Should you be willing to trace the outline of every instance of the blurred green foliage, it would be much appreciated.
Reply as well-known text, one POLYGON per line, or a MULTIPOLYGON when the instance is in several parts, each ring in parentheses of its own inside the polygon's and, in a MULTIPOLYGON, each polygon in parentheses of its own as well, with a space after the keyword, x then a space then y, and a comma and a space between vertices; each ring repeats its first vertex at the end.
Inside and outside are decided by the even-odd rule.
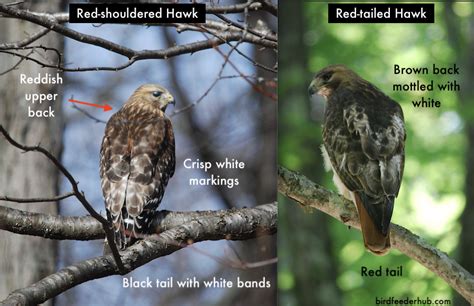
MULTIPOLYGON (((461 67, 461 75, 466 68, 461 60, 462 50, 457 50, 449 44, 445 21, 445 3, 436 2, 436 24, 327 24, 327 3, 301 2, 303 16, 280 14, 280 28, 285 27, 286 31, 280 30, 279 121, 279 161, 281 165, 305 174, 316 182, 335 191, 331 174, 323 172, 323 165, 319 147, 321 143, 321 123, 311 116, 311 104, 305 91, 315 72, 330 64, 345 64, 401 104, 404 112, 407 132, 405 172, 400 193, 396 201, 392 222, 399 224, 418 234, 443 251, 454 257, 461 229, 458 220, 464 206, 464 154, 466 142, 463 130, 465 117, 474 114, 474 104, 460 103, 457 92, 436 90, 429 92, 393 92, 393 84, 416 81, 441 83, 450 80, 461 82, 463 76, 405 75, 396 75, 393 68, 395 64, 405 67, 427 67, 431 70, 433 64, 442 67, 449 67, 455 63, 461 67), (411 102, 423 97, 441 101, 441 108, 415 108, 411 102), (300 46, 285 36, 302 19, 304 31, 293 35, 302 37, 300 46), (294 56, 306 56, 305 65, 296 65, 294 56)), ((361 233, 348 228, 327 216, 329 223, 330 250, 320 250, 312 256, 319 257, 324 251, 335 258, 333 270, 336 276, 336 286, 342 293, 342 306, 374 305, 374 297, 411 297, 452 299, 453 295, 449 286, 433 273, 396 250, 392 250, 388 256, 377 257, 364 250, 361 233), (394 268, 403 266, 403 277, 384 277, 378 278, 360 277, 361 265, 374 269, 380 266, 394 268)), ((320 212, 298 214, 293 210, 302 210, 280 195, 279 263, 280 275, 280 305, 291 306, 316 305, 309 300, 303 300, 295 296, 294 287, 300 275, 296 275, 294 266, 290 265, 291 258, 300 254, 293 254, 295 237, 310 245, 319 232, 307 232, 295 221, 295 213, 301 218, 310 218, 320 212)), ((462 26, 462 36, 457 39, 465 39, 469 17, 474 13, 474 4, 469 2, 454 3, 453 11, 462 26)), ((319 273, 306 263, 307 269, 297 270, 301 273, 319 273)), ((461 86, 470 86, 464 82, 461 86)))

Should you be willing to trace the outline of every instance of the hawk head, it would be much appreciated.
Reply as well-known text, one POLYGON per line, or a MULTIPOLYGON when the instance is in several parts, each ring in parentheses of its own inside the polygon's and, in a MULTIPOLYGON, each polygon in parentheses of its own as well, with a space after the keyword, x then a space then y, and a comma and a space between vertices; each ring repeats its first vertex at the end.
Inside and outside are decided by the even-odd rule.
POLYGON ((317 93, 322 96, 326 99, 343 83, 352 83, 352 81, 360 79, 358 75, 344 65, 336 64, 338 65, 331 65, 324 68, 317 73, 311 83, 308 89, 310 97, 317 93))
POLYGON ((154 107, 154 108, 158 107, 162 111, 164 112, 169 104, 175 104, 174 98, 167 89, 159 85, 155 84, 144 84, 135 90, 130 100, 133 104, 134 101, 139 101, 139 103, 146 104, 154 107))

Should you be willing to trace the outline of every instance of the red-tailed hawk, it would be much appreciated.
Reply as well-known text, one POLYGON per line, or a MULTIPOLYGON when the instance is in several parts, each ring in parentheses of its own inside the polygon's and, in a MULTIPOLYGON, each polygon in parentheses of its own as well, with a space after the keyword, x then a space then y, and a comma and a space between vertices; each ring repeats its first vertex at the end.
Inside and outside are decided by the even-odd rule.
POLYGON ((158 207, 163 197, 169 178, 173 176, 175 168, 175 141, 171 121, 165 116, 165 111, 168 104, 174 104, 174 98, 166 89, 158 85, 147 84, 139 87, 132 95, 119 111, 114 114, 107 123, 100 153, 100 171, 101 183, 108 219, 113 222, 117 247, 123 249, 132 244, 140 234, 146 234, 152 221, 153 214, 158 207))
POLYGON ((355 203, 359 215, 365 247, 377 255, 382 255, 388 252, 390 245, 389 227, 394 205, 394 201, 398 194, 402 178, 404 165, 404 145, 406 137, 403 114, 402 110, 399 104, 387 96, 374 86, 343 65, 331 65, 317 73, 309 88, 310 95, 317 93, 326 99, 326 107, 323 128, 323 143, 322 150, 327 170, 331 169, 334 173, 333 181, 342 195, 355 203))

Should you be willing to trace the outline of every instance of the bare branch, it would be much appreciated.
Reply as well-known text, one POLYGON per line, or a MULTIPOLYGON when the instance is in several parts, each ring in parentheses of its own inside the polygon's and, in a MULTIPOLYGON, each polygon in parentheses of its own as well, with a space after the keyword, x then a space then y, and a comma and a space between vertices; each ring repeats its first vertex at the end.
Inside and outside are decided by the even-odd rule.
MULTIPOLYGON (((137 51, 105 39, 99 37, 78 32, 62 25, 55 19, 50 16, 42 16, 26 11, 13 8, 0 4, 0 12, 10 15, 17 18, 29 21, 42 26, 79 42, 86 43, 97 46, 127 57, 130 59, 134 57, 138 59, 155 59, 164 58, 177 55, 184 53, 188 53, 210 48, 219 41, 215 39, 212 45, 202 43, 204 42, 198 42, 187 45, 173 47, 166 50, 145 50, 137 51)), ((230 32, 226 33, 222 33, 226 41, 232 41, 241 40, 266 47, 273 48, 277 48, 277 43, 252 34, 243 35, 241 32, 230 32)))
POLYGON ((77 110, 83 114, 87 117, 93 120, 97 123, 101 123, 106 124, 107 122, 96 117, 91 114, 85 110, 79 107, 75 104, 73 104, 72 107, 73 108, 77 110))
POLYGON ((70 173, 62 164, 58 159, 47 150, 39 146, 29 146, 23 145, 15 141, 4 128, 1 124, 0 127, 0 131, 8 142, 14 146, 26 152, 34 151, 35 152, 39 152, 46 156, 66 178, 67 178, 71 185, 75 196, 81 203, 88 212, 96 219, 101 223, 106 234, 107 240, 111 249, 113 255, 115 259, 120 270, 124 271, 117 248, 114 242, 114 234, 111 226, 109 222, 97 212, 96 212, 92 206, 87 200, 83 192, 79 190, 78 185, 76 181, 70 173))
POLYGON ((5 4, 8 6, 13 6, 18 5, 24 3, 24 1, 18 1, 9 3, 5 4))
MULTIPOLYGON (((262 33, 257 29, 246 29, 242 31, 243 27, 229 20, 228 24, 209 19, 205 24, 186 24, 157 24, 159 25, 174 26, 179 31, 185 30, 202 31, 202 27, 209 27, 216 37, 204 40, 157 50, 135 50, 99 37, 78 32, 60 24, 68 21, 69 17, 67 13, 50 14, 31 12, 0 4, 0 11, 8 16, 29 21, 46 28, 19 42, 0 45, 0 49, 4 53, 32 61, 43 67, 54 68, 63 71, 73 72, 94 71, 119 71, 132 65, 137 61, 151 59, 166 59, 175 56, 213 48, 219 45, 236 41, 250 43, 273 49, 277 49, 277 37, 271 33, 262 33), (7 51, 24 47, 48 33, 49 31, 53 31, 80 42, 96 46, 121 55, 127 57, 128 61, 116 67, 66 67, 60 63, 50 63, 39 60, 33 57, 16 52, 7 51)), ((208 13, 217 14, 224 12, 243 12, 249 10, 256 10, 266 8, 269 6, 252 0, 242 4, 223 7, 208 7, 208 13)), ((247 58, 241 51, 237 49, 237 52, 247 58)), ((275 70, 267 67, 260 68, 266 69, 275 70)), ((258 62, 253 64, 259 66, 258 62)))
POLYGON ((107 66, 82 67, 69 68, 62 66, 59 62, 55 64, 44 62, 30 56, 28 56, 32 53, 25 55, 19 53, 6 50, 0 50, 0 53, 8 54, 22 58, 20 62, 24 60, 28 60, 34 62, 44 68, 52 68, 60 70, 58 71, 73 72, 98 71, 117 71, 122 70, 130 66, 137 61, 133 58, 121 65, 113 67, 107 66))
POLYGON ((105 233, 101 223, 91 216, 72 217, 29 212, 11 208, 0 206, 0 229, 19 234, 43 237, 51 239, 68 240, 85 240, 104 239, 105 233))
POLYGON ((262 3, 261 3, 257 1, 250 0, 245 3, 226 6, 212 6, 206 7, 206 13, 218 14, 237 13, 241 13, 245 11, 246 10, 251 10, 256 11, 263 7, 262 3))
MULTIPOLYGON (((250 84, 255 91, 260 93, 276 102, 277 100, 277 96, 275 93, 266 91, 261 85, 257 84, 256 84, 251 80, 245 76, 235 64, 231 62, 229 62, 229 64, 246 82, 250 84)), ((226 56, 219 48, 215 48, 215 49, 221 56, 225 58, 226 56)))
POLYGON ((0 196, 0 201, 6 201, 20 203, 28 203, 49 202, 55 202, 75 195, 74 192, 70 192, 65 194, 57 196, 49 197, 26 198, 20 198, 5 196, 0 196))
MULTIPOLYGON (((76 217, 52 215, 25 211, 6 207, 0 206, 0 229, 19 234, 38 236, 51 239, 66 240, 87 240, 102 239, 105 237, 105 233, 100 222, 91 216, 84 216, 76 217)), ((227 210, 182 212, 162 210, 156 212, 153 217, 152 232, 157 234, 187 223, 205 218, 214 217, 223 218, 229 213, 227 210)), ((255 208, 245 208, 232 211, 245 214, 247 210, 255 208)), ((256 206, 261 209, 271 205, 275 206, 275 203, 256 206)))
POLYGON ((248 32, 260 37, 265 38, 267 38, 273 41, 277 42, 277 36, 270 32, 264 33, 263 33, 256 29, 249 28, 242 25, 228 18, 221 14, 215 14, 216 16, 228 24, 238 28, 244 31, 248 31, 248 32))
MULTIPOLYGON (((25 59, 25 57, 20 57, 20 60, 14 65, 10 68, 0 73, 0 76, 4 75, 10 72, 11 71, 15 70, 25 59)), ((35 50, 31 50, 26 56, 27 56, 31 55, 34 51, 35 50)))
MULTIPOLYGON (((270 204, 247 209, 233 209, 225 211, 220 211, 220 216, 213 215, 210 211, 208 216, 202 215, 197 219, 186 223, 155 236, 147 238, 137 243, 121 253, 124 266, 127 273, 155 259, 172 253, 193 243, 208 240, 245 240, 264 235, 276 234, 277 226, 277 204, 270 204)), ((79 284, 92 280, 120 273, 112 256, 108 255, 86 260, 65 268, 51 275, 28 287, 14 291, 1 303, 17 305, 34 305, 39 304, 79 284)))
POLYGON ((20 41, 9 43, 0 44, 0 50, 3 50, 13 48, 20 48, 26 46, 31 43, 37 40, 45 35, 51 31, 47 28, 45 28, 20 41))
MULTIPOLYGON (((406 229, 401 226, 392 223, 390 233, 393 247, 420 263, 443 279, 455 290, 471 303, 474 303, 474 277, 454 260, 448 257, 447 254, 430 245, 427 241, 406 229)), ((304 176, 280 166, 278 169, 278 191, 289 198, 299 203, 304 206, 315 208, 335 218, 345 224, 360 229, 360 224, 356 209, 352 203, 341 196, 327 190, 311 181, 304 176)))
MULTIPOLYGON (((228 30, 224 29, 218 31, 212 30, 205 26, 199 25, 197 25, 196 28, 201 29, 202 34, 203 32, 208 33, 219 39, 234 49, 235 47, 235 51, 247 60, 251 62, 254 66, 261 68, 270 72, 277 73, 277 70, 266 66, 259 63, 255 61, 249 56, 248 56, 241 51, 234 45, 227 41, 220 35, 224 32, 228 30)), ((181 26, 178 30, 184 28, 184 26, 181 26)), ((240 41, 236 44, 239 44, 243 41, 240 41)), ((245 32, 245 27, 244 29, 244 34, 245 32)), ((205 24, 207 25, 209 22, 205 24)))
MULTIPOLYGON (((228 53, 225 57, 220 69, 216 78, 211 84, 197 100, 190 104, 189 104, 182 108, 174 111, 170 114, 170 118, 171 117, 192 108, 201 102, 210 92, 221 79, 222 81, 222 75, 225 67, 229 61, 229 59, 232 53, 237 46, 236 44, 228 53)), ((168 42, 170 42, 170 38, 167 34, 167 32, 165 32, 165 38, 166 38, 168 42)), ((219 46, 214 48, 219 49, 219 46)))

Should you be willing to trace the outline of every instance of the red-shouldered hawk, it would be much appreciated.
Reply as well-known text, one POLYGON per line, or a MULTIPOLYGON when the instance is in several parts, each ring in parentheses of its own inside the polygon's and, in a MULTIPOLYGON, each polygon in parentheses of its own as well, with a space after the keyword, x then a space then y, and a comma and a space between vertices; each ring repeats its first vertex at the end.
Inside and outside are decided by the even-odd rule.
POLYGON ((100 153, 100 171, 101 183, 108 219, 114 223, 115 241, 119 249, 124 249, 137 240, 137 234, 146 234, 150 229, 153 214, 158 207, 162 199, 169 179, 173 176, 175 168, 175 144, 173 130, 171 122, 165 115, 165 111, 168 104, 174 104, 174 98, 166 89, 158 85, 148 84, 139 87, 132 95, 119 111, 112 116, 107 123, 100 153))
POLYGON ((374 86, 343 65, 331 65, 317 73, 309 88, 310 95, 317 93, 325 97, 327 103, 325 112, 323 128, 323 144, 322 149, 326 167, 334 172, 333 179, 341 194, 348 199, 354 202, 357 207, 366 248, 378 255, 383 255, 387 253, 390 247, 389 227, 394 205, 394 201, 398 194, 403 174, 405 153, 404 149, 406 136, 402 109, 399 104, 387 96, 374 86))

